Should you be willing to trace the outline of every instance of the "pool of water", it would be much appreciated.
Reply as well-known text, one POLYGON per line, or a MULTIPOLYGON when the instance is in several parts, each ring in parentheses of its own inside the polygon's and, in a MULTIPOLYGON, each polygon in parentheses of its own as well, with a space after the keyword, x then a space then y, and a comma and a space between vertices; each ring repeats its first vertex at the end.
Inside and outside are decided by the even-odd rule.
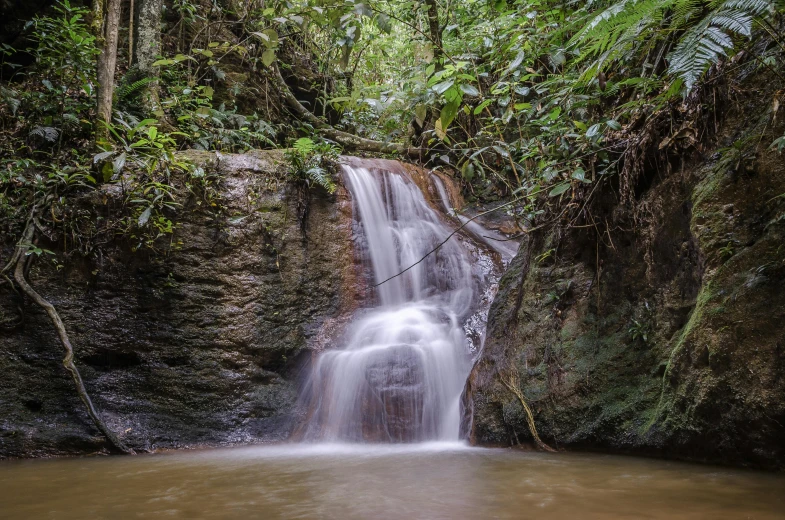
POLYGON ((0 462, 0 516, 4 519, 123 519, 127 518, 230 519, 317 518, 352 519, 579 519, 634 518, 699 519, 764 519, 785 518, 785 476, 779 475, 630 457, 570 453, 546 454, 505 449, 478 449, 456 444, 430 444, 405 446, 365 447, 338 445, 265 446, 177 452, 137 456, 0 462))

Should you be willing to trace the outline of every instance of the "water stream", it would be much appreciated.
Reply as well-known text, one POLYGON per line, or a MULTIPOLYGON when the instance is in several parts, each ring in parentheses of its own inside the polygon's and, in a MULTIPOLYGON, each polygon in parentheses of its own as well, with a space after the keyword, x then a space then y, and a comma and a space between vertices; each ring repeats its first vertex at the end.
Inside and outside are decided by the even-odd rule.
POLYGON ((177 452, 129 457, 18 461, 5 461, 0 464, 0 517, 6 520, 240 519, 244 520, 307 519, 364 520, 372 519, 475 520, 497 519, 580 520, 639 519, 688 520, 782 519, 785 515, 785 476, 631 457, 568 453, 546 454, 504 449, 469 448, 459 444, 420 444, 385 445, 307 444, 177 452))
POLYGON ((356 251, 370 288, 412 266, 463 224, 465 228, 413 268, 375 288, 356 311, 344 335, 316 358, 304 396, 310 413, 303 427, 305 443, 180 452, 123 457, 20 461, 5 461, 0 464, 0 518, 65 520, 146 518, 209 519, 333 518, 338 519, 575 519, 645 518, 690 519, 785 518, 785 476, 629 457, 569 453, 547 454, 516 450, 472 448, 460 441, 461 397, 470 365, 482 345, 485 320, 500 266, 511 259, 516 247, 502 236, 453 213, 448 189, 437 176, 415 179, 398 162, 348 162, 343 171, 354 205, 356 251))
MULTIPOLYGON (((308 385, 311 413, 304 437, 308 440, 330 441, 405 442, 458 440, 461 417, 460 401, 473 355, 479 349, 470 324, 491 300, 484 292, 489 284, 489 269, 477 268, 488 262, 488 254, 461 235, 450 236, 458 226, 430 205, 421 189, 399 162, 355 159, 343 166, 344 179, 353 201, 357 253, 363 261, 373 292, 370 304, 359 311, 339 345, 322 353, 315 362, 308 385)), ((438 180, 443 205, 448 200, 442 182, 434 176, 429 181, 438 180)))

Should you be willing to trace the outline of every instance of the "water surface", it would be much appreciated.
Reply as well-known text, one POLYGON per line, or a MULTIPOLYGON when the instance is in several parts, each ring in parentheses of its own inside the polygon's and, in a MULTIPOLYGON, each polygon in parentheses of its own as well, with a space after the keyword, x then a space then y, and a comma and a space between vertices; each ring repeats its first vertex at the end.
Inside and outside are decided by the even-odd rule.
POLYGON ((545 454, 504 449, 479 449, 444 443, 419 445, 358 447, 335 445, 262 446, 123 457, 0 462, 0 515, 4 520, 27 519, 136 519, 140 518, 223 519, 327 518, 332 519, 590 519, 623 518, 709 519, 785 519, 785 477, 779 475, 629 457, 588 454, 545 454))

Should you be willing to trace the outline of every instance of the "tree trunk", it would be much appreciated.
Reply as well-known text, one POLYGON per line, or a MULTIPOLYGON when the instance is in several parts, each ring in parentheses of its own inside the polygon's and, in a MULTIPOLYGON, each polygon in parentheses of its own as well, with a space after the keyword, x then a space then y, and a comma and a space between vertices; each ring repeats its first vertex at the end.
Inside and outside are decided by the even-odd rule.
POLYGON ((436 71, 442 70, 443 66, 443 50, 441 32, 439 21, 438 5, 436 0, 425 0, 425 4, 427 5, 427 13, 430 37, 433 47, 433 57, 436 71))
MULTIPOLYGON (((134 21, 133 47, 134 65, 140 79, 149 78, 157 80, 158 76, 158 70, 152 66, 161 52, 161 18, 163 7, 163 0, 136 0, 135 4, 134 21)), ((150 113, 160 112, 160 105, 157 81, 150 81, 142 93, 142 101, 150 113)))
POLYGON ((98 127, 96 133, 96 141, 105 140, 108 136, 108 128, 111 123, 114 85, 114 77, 117 59, 118 37, 121 9, 121 0, 108 0, 106 18, 103 31, 104 37, 104 43, 98 62, 97 76, 98 80, 97 105, 98 127))
POLYGON ((93 35, 97 38, 100 44, 103 33, 104 11, 104 0, 93 0, 92 5, 92 20, 90 25, 93 35))
POLYGON ((130 14, 129 18, 128 39, 128 64, 129 68, 132 66, 134 57, 134 30, 135 32, 134 23, 135 0, 130 0, 130 8, 129 6, 130 14))

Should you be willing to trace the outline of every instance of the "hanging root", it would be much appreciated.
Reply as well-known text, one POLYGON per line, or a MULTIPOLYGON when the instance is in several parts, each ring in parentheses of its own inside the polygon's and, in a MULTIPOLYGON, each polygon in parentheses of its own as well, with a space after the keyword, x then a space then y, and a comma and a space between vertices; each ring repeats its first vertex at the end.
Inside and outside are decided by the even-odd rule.
MULTIPOLYGON (((12 261, 15 261, 14 279, 25 294, 46 311, 58 334, 61 343, 67 352, 62 364, 72 376, 78 394, 87 409, 88 413, 96 426, 117 451, 127 454, 136 454, 133 450, 124 444, 117 436, 102 420, 94 406, 86 390, 80 374, 74 362, 74 352, 63 323, 54 306, 35 291, 25 278, 25 267, 27 258, 25 254, 34 237, 35 227, 34 219, 32 215, 25 229, 22 239, 17 246, 12 261)), ((10 268, 13 264, 9 263, 6 269, 10 268)))
POLYGON ((526 414, 527 422, 530 432, 538 448, 544 451, 551 452, 555 452, 557 451, 544 443, 540 438, 537 432, 534 420, 533 414, 523 394, 519 388, 517 378, 512 372, 506 379, 502 375, 500 378, 502 384, 510 390, 517 398, 520 402, 526 414))

